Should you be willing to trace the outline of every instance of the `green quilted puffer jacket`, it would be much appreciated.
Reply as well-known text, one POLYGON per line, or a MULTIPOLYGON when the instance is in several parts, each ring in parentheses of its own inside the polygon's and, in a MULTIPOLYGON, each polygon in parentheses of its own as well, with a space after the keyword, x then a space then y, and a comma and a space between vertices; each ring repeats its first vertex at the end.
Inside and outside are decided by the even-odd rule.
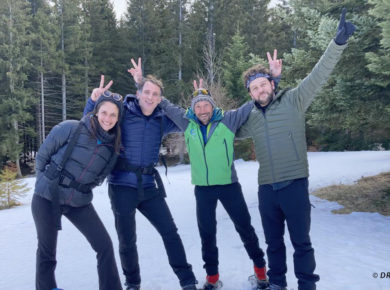
POLYGON ((338 45, 332 40, 323 55, 310 74, 295 88, 283 91, 277 94, 267 107, 265 113, 260 109, 254 106, 247 121, 239 130, 236 135, 239 138, 252 138, 255 146, 256 157, 260 165, 258 175, 258 180, 259 184, 268 184, 300 178, 308 177, 308 172, 307 149, 305 131, 305 113, 312 101, 321 88, 328 80, 330 75, 341 56, 346 45, 338 45))

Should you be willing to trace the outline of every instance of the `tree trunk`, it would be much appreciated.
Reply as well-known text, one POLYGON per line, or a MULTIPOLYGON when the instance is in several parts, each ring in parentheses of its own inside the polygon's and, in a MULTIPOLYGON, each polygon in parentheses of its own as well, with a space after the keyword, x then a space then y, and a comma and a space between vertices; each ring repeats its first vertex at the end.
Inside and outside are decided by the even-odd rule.
POLYGON ((61 5, 61 41, 62 61, 62 120, 65 121, 66 119, 67 112, 66 111, 66 84, 65 65, 65 59, 64 40, 64 18, 63 20, 64 12, 64 3, 62 0, 61 5))
POLYGON ((84 83, 85 89, 84 87, 85 91, 85 100, 87 101, 89 97, 88 92, 89 94, 88 84, 89 80, 88 79, 88 60, 86 55, 85 57, 85 62, 84 60, 85 68, 84 77, 85 81, 84 83))
POLYGON ((179 65, 178 80, 181 81, 182 79, 182 0, 179 0, 179 57, 178 55, 179 60, 178 61, 179 65))
MULTIPOLYGON (((43 139, 39 140, 43 143, 43 142, 45 139, 45 116, 44 99, 44 76, 42 70, 40 74, 41 90, 41 138, 43 139)), ((41 60, 41 66, 42 64, 42 58, 41 60)))
MULTIPOLYGON (((14 72, 13 61, 14 61, 13 56, 11 51, 10 56, 10 88, 10 92, 12 96, 14 96, 15 90, 14 72)), ((9 31, 10 43, 10 48, 12 51, 13 45, 13 16, 12 5, 10 1, 8 2, 10 17, 10 27, 9 31)), ((12 112, 14 113, 12 124, 15 134, 15 144, 16 148, 18 147, 19 143, 18 126, 18 122, 16 118, 16 112, 12 112)), ((15 154, 15 162, 17 170, 17 173, 18 177, 22 177, 20 166, 19 158, 19 154, 15 154)))
MULTIPOLYGON (((13 125, 15 133, 15 143, 17 147, 19 144, 18 126, 18 122, 15 118, 15 120, 13 120, 13 125)), ((19 155, 18 153, 15 157, 15 162, 17 171, 17 175, 20 179, 22 176, 21 170, 20 166, 19 155)))

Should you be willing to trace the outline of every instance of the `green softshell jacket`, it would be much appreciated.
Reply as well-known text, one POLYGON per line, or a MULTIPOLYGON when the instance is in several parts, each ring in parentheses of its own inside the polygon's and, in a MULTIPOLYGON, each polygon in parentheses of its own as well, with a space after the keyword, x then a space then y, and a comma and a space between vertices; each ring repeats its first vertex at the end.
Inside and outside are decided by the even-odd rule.
POLYGON ((207 128, 207 142, 205 146, 198 119, 190 107, 186 110, 170 103, 168 100, 164 99, 160 105, 170 119, 183 131, 191 165, 192 184, 201 186, 222 185, 230 184, 238 181, 234 165, 234 140, 236 131, 245 123, 254 105, 252 101, 246 103, 238 109, 225 112, 218 108, 214 108, 213 115, 207 128))
POLYGON ((305 113, 314 98, 328 79, 339 59, 346 45, 338 45, 332 40, 324 53, 309 75, 295 88, 279 92, 274 98, 266 109, 265 113, 254 105, 247 122, 240 129, 237 133, 237 138, 246 138, 251 137, 254 142, 256 157, 260 165, 258 175, 258 180, 259 184, 268 184, 300 178, 308 177, 308 172, 307 149, 305 131, 305 113))

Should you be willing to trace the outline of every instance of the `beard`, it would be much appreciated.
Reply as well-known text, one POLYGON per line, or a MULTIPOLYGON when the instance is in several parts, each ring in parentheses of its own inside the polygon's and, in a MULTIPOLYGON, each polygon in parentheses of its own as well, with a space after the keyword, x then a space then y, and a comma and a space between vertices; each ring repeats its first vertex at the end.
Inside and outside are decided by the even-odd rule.
POLYGON ((198 120, 204 125, 207 125, 209 122, 211 118, 211 114, 205 114, 201 116, 197 116, 198 120))
POLYGON ((261 99, 260 97, 258 100, 255 101, 261 106, 265 106, 267 105, 272 101, 274 94, 272 91, 271 93, 267 94, 266 98, 261 99))

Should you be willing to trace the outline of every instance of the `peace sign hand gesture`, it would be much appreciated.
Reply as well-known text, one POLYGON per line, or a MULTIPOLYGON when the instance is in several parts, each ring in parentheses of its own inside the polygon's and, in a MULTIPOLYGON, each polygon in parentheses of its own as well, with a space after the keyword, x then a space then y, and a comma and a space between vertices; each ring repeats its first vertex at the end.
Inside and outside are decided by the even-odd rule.
POLYGON ((273 58, 272 58, 270 53, 268 52, 267 51, 267 56, 269 64, 270 72, 272 77, 276 78, 280 76, 282 71, 282 59, 277 59, 277 49, 274 49, 273 58))
POLYGON ((136 84, 140 84, 142 82, 143 76, 141 59, 139 56, 138 60, 138 64, 135 62, 133 58, 131 58, 131 62, 133 66, 133 68, 129 69, 128 68, 128 72, 132 75, 134 80, 136 84))
POLYGON ((201 78, 199 78, 199 87, 197 81, 195 80, 193 80, 193 84, 194 90, 195 91, 199 89, 203 89, 203 79, 201 78))
POLYGON ((100 96, 112 86, 113 82, 112 79, 104 88, 104 75, 101 75, 101 77, 100 84, 98 88, 94 88, 91 94, 91 99, 95 102, 97 101, 100 96))

